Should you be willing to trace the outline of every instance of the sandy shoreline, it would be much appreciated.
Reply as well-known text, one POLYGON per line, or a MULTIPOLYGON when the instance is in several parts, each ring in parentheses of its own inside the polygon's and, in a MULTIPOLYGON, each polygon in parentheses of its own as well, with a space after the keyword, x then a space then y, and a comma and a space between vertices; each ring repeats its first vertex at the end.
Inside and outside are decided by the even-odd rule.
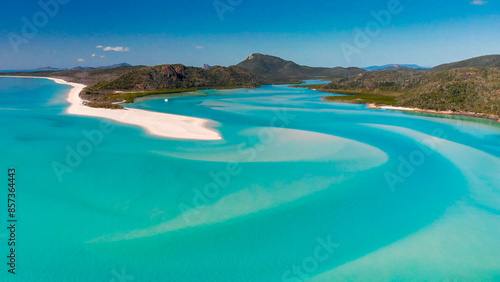
POLYGON ((500 117, 493 115, 488 115, 479 113, 467 112, 440 111, 434 110, 428 110, 417 108, 398 107, 392 106, 379 106, 375 104, 371 103, 367 103, 369 104, 366 104, 367 108, 372 109, 382 109, 398 111, 404 111, 419 112, 432 114, 447 115, 465 116, 470 117, 481 118, 493 120, 500 122, 500 117))
POLYGON ((68 82, 61 79, 46 77, 12 76, 3 76, 6 77, 36 78, 49 79, 59 84, 65 84, 73 87, 69 92, 67 100, 70 104, 66 111, 69 114, 83 116, 98 117, 113 120, 121 123, 138 126, 144 128, 149 134, 161 137, 177 139, 204 140, 222 140, 221 135, 215 130, 205 127, 209 120, 199 118, 169 114, 129 108, 123 109, 109 109, 88 107, 83 105, 83 101, 79 96, 80 92, 86 87, 86 85, 68 82))

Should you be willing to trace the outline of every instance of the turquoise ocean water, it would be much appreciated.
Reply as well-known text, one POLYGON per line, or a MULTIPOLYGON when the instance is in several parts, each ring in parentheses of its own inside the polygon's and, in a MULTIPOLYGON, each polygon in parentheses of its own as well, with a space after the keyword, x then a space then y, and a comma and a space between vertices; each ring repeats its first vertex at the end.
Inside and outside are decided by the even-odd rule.
POLYGON ((0 172, 4 174, 0 211, 7 227, 7 169, 16 168, 16 275, 8 273, 7 260, 9 231, 3 227, 0 232, 1 281, 388 281, 415 280, 454 281, 500 281, 500 125, 491 121, 457 117, 451 118, 367 109, 362 105, 321 102, 322 93, 283 85, 249 89, 203 91, 203 96, 145 100, 129 106, 148 110, 206 118, 215 121, 209 125, 219 131, 224 141, 186 141, 152 137, 140 128, 94 118, 67 115, 65 98, 70 87, 42 79, 0 78, 0 145, 2 149, 0 172))

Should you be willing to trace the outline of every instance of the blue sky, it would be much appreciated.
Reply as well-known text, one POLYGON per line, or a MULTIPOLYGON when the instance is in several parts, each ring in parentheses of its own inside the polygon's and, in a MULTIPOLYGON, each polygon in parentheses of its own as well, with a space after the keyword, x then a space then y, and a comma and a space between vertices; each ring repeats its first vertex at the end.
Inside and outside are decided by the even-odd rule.
POLYGON ((0 11, 0 69, 26 69, 47 66, 62 67, 107 65, 124 62, 149 65, 172 63, 200 66, 205 63, 212 65, 231 65, 239 62, 252 53, 256 52, 275 55, 306 65, 331 67, 338 66, 357 66, 362 67, 395 63, 413 63, 425 66, 430 66, 487 54, 500 54, 500 3, 496 0, 487 1, 472 0, 412 1, 408 0, 358 1, 236 0, 193 0, 175 1, 163 0, 123 1, 71 0, 40 0, 44 3, 57 3, 58 9, 49 13, 35 0, 31 1, 3 1, 0 11), (373 13, 390 14, 390 20, 379 22, 373 17, 373 13), (359 45, 355 43, 361 31, 368 40, 359 45), (37 30, 36 34, 26 26, 32 23, 37 30))

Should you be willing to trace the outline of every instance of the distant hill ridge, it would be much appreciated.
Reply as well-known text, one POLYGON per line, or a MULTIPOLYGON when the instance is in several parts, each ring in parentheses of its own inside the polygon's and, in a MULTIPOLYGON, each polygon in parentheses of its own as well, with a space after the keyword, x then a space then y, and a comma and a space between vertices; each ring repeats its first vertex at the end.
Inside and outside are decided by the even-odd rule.
POLYGON ((110 69, 125 66, 133 66, 127 63, 121 63, 119 64, 115 64, 107 66, 91 67, 85 67, 79 66, 71 68, 57 68, 49 66, 35 69, 35 70, 32 71, 56 71, 75 70, 85 70, 104 69, 110 69))
POLYGON ((63 70, 65 69, 51 67, 49 66, 45 67, 43 67, 41 68, 35 69, 35 71, 52 71, 63 70))
POLYGON ((500 55, 486 55, 456 62, 445 64, 440 65, 435 67, 430 70, 434 71, 442 71, 454 69, 458 68, 477 67, 500 67, 500 55))
POLYGON ((278 57, 256 53, 247 57, 244 61, 240 62, 237 66, 247 70, 254 74, 265 78, 272 79, 294 78, 295 79, 322 78, 344 78, 353 75, 355 75, 366 72, 363 69, 355 67, 346 68, 340 67, 330 68, 301 66, 292 61, 288 61, 278 57))
POLYGON ((370 71, 377 71, 392 70, 405 69, 424 70, 428 69, 429 68, 419 66, 415 64, 386 64, 388 65, 378 66, 372 66, 364 68, 365 70, 370 71))
POLYGON ((122 63, 120 64, 116 64, 108 66, 92 67, 80 67, 82 66, 75 67, 69 70, 85 70, 102 69, 110 69, 125 66, 133 66, 127 63, 122 63))

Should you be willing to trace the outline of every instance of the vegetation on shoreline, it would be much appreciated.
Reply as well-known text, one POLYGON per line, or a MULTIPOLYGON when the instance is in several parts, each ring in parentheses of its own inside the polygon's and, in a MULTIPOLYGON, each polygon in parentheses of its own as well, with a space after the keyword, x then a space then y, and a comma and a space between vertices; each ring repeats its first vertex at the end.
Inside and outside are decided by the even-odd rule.
POLYGON ((189 92, 194 92, 200 90, 197 88, 192 88, 188 89, 168 89, 151 91, 137 92, 132 92, 116 93, 110 96, 110 99, 115 100, 121 99, 125 101, 125 103, 132 103, 134 102, 136 98, 141 97, 160 94, 171 94, 189 92))
POLYGON ((349 103, 364 104, 371 103, 389 105, 395 105, 397 101, 395 97, 391 96, 378 94, 362 93, 350 94, 352 93, 338 93, 342 91, 335 91, 335 93, 342 94, 346 94, 343 96, 330 96, 322 98, 324 101, 349 103))
POLYGON ((80 94, 80 97, 85 101, 85 105, 92 107, 99 108, 120 109, 125 108, 120 104, 125 103, 133 103, 137 97, 141 97, 160 94, 174 94, 188 92, 194 92, 200 89, 197 88, 185 89, 170 89, 150 91, 134 92, 106 91, 94 91, 89 88, 85 88, 80 94))
POLYGON ((85 104, 92 107, 100 108, 110 108, 114 109, 119 108, 124 108, 119 104, 126 103, 134 103, 135 99, 141 97, 151 96, 165 94, 170 94, 173 96, 178 96, 174 94, 194 92, 201 90, 212 89, 235 89, 235 87, 215 87, 211 88, 207 87, 202 87, 200 88, 174 89, 167 89, 148 91, 133 92, 113 91, 93 91, 88 88, 85 89, 80 95, 81 98, 86 101, 85 104))
POLYGON ((326 84, 309 84, 307 85, 300 84, 296 85, 291 85, 288 87, 295 88, 307 88, 313 90, 323 87, 326 84))
POLYGON ((353 90, 337 89, 328 89, 324 88, 324 83, 319 85, 294 85, 289 87, 298 88, 306 88, 323 92, 337 94, 342 94, 337 96, 331 96, 323 97, 323 101, 338 102, 350 103, 363 104, 374 103, 376 104, 393 105, 396 103, 396 97, 401 94, 397 93, 385 93, 383 94, 371 92, 366 92, 353 90))
POLYGON ((114 109, 124 109, 124 107, 122 105, 118 104, 102 102, 91 102, 85 101, 83 104, 86 106, 94 108, 114 109))
POLYGON ((339 80, 318 88, 319 91, 342 94, 348 94, 352 96, 335 96, 324 98, 328 101, 359 103, 374 103, 380 105, 390 105, 423 109, 427 110, 461 112, 479 113, 500 116, 500 68, 459 68, 439 72, 433 71, 413 71, 407 70, 372 72, 339 80))

